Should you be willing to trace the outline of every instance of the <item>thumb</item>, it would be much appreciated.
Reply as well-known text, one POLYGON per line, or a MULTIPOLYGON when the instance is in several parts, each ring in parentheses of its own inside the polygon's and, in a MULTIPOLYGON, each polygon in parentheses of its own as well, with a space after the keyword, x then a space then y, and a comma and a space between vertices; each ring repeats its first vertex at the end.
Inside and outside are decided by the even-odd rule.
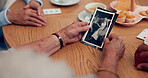
POLYGON ((141 63, 137 65, 137 69, 140 70, 148 70, 148 63, 141 63))
POLYGON ((25 7, 24 5, 24 10, 29 8, 30 6, 31 5, 26 5, 25 7))

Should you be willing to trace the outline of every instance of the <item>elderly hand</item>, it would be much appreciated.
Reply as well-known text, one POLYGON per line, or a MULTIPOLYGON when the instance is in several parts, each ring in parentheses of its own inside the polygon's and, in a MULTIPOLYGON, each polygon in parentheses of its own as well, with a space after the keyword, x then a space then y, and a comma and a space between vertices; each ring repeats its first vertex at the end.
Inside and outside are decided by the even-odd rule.
POLYGON ((42 13, 42 9, 40 5, 37 1, 30 1, 29 4, 24 7, 24 10, 29 9, 31 9, 36 10, 38 15, 42 15, 40 14, 44 15, 42 13))
POLYGON ((125 45, 122 39, 122 38, 115 34, 111 34, 110 36, 109 34, 109 37, 104 39, 104 46, 103 50, 104 54, 104 57, 110 57, 110 59, 113 58, 115 58, 116 61, 120 61, 118 60, 123 56, 125 49, 125 45))
POLYGON ((135 66, 138 68, 136 69, 143 70, 148 70, 148 62, 145 62, 147 60, 148 61, 148 45, 142 44, 144 45, 140 45, 136 51, 135 54, 135 66))
POLYGON ((14 24, 24 25, 28 25, 39 26, 37 27, 42 26, 46 25, 46 22, 44 17, 43 16, 39 16, 37 15, 37 11, 36 10, 28 9, 27 10, 17 11, 13 11, 7 12, 7 16, 8 20, 14 24))
POLYGON ((88 23, 84 22, 76 22, 64 28, 58 32, 57 31, 58 36, 59 34, 63 40, 63 43, 64 45, 72 43, 79 41, 82 37, 82 32, 83 32, 87 31, 90 27, 89 28, 88 23))

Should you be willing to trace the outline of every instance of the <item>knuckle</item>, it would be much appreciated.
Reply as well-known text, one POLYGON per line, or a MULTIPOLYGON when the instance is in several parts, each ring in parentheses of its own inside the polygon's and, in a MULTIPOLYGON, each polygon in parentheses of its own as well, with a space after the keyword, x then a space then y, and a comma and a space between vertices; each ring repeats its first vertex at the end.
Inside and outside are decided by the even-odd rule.
POLYGON ((117 35, 116 39, 118 40, 122 40, 122 37, 121 37, 117 35))
POLYGON ((26 20, 28 20, 26 16, 25 15, 22 19, 25 21, 26 20))
POLYGON ((27 15, 30 13, 27 11, 25 11, 24 14, 27 15))
POLYGON ((77 24, 77 22, 73 22, 72 24, 77 24))

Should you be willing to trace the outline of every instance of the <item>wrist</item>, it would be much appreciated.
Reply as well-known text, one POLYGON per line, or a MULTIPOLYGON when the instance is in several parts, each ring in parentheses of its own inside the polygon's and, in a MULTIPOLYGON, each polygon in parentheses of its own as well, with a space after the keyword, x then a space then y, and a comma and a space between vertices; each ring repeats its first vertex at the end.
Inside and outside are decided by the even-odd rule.
POLYGON ((38 1, 34 0, 32 0, 28 3, 35 3, 40 6, 41 5, 38 1))
POLYGON ((60 43, 60 49, 64 48, 63 47, 63 41, 60 36, 56 33, 51 34, 54 35, 58 38, 58 39, 60 43))
POLYGON ((115 50, 109 50, 111 51, 107 50, 102 52, 106 53, 104 54, 104 58, 110 59, 118 62, 119 61, 121 57, 117 54, 118 52, 113 51, 115 50))
POLYGON ((68 38, 65 32, 61 30, 62 31, 57 32, 57 33, 61 38, 63 41, 63 46, 67 46, 66 45, 68 41, 68 38))
POLYGON ((109 57, 111 56, 105 56, 103 60, 104 67, 105 66, 114 67, 112 68, 117 67, 119 60, 115 57, 111 57, 113 56, 109 57))
POLYGON ((117 62, 117 64, 119 60, 118 56, 110 54, 111 55, 106 55, 104 56, 104 60, 109 60, 113 62, 117 62))
POLYGON ((12 16, 13 16, 11 12, 7 12, 6 15, 7 15, 7 19, 11 22, 13 22, 12 16))
POLYGON ((107 58, 104 58, 102 64, 101 63, 100 68, 104 68, 114 71, 112 72, 116 72, 117 71, 118 61, 107 58))

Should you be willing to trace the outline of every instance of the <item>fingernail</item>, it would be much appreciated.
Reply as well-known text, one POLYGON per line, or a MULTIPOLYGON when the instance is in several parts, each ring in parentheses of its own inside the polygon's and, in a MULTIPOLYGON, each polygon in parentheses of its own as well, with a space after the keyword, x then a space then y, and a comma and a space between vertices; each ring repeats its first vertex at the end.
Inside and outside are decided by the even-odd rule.
POLYGON ((143 69, 142 68, 141 65, 138 65, 137 68, 139 70, 143 69))
POLYGON ((43 26, 47 25, 45 24, 44 22, 43 26))

